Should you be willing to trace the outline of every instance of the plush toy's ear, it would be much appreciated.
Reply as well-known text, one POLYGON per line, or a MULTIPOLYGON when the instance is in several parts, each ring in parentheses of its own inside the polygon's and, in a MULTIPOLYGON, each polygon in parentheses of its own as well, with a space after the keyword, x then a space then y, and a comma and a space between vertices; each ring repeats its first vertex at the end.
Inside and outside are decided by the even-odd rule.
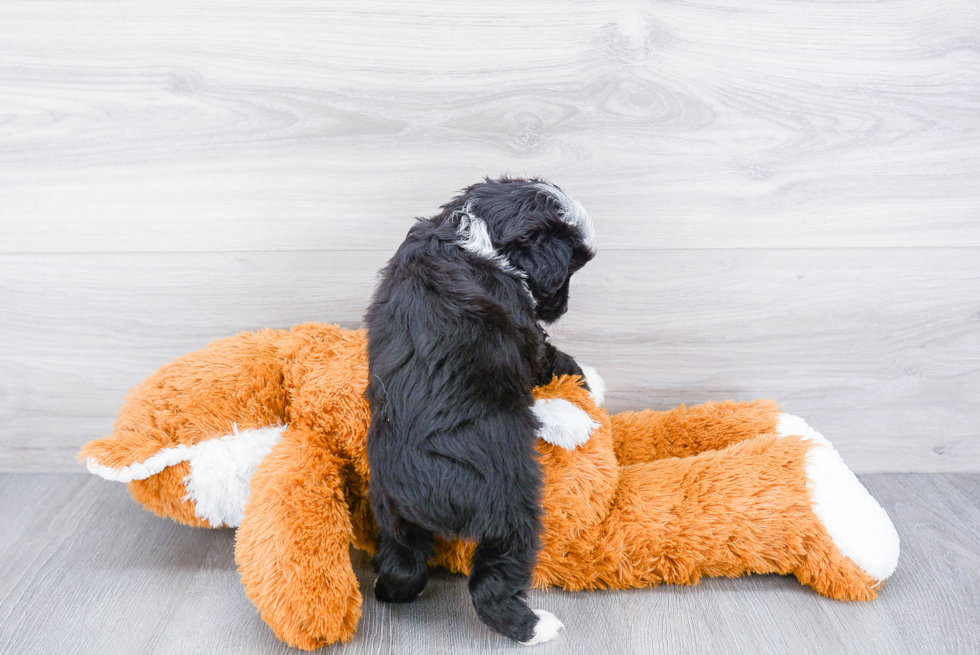
POLYGON ((236 535, 236 559, 245 591, 278 637, 292 646, 310 650, 338 641, 349 641, 354 635, 361 612, 362 598, 349 556, 352 529, 348 506, 343 493, 342 463, 328 453, 308 447, 312 437, 306 432, 291 426, 283 433, 283 441, 274 447, 253 476, 244 518, 236 535))

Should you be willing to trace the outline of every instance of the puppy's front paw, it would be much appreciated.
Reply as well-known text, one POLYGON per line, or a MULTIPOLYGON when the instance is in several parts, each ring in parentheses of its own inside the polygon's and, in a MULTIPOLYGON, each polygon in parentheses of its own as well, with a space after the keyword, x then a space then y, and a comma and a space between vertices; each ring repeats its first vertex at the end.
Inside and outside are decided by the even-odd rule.
POLYGON ((519 643, 529 646, 550 641, 556 637, 565 627, 558 618, 553 614, 547 611, 539 609, 532 610, 538 616, 538 621, 535 626, 532 638, 530 640, 519 643))

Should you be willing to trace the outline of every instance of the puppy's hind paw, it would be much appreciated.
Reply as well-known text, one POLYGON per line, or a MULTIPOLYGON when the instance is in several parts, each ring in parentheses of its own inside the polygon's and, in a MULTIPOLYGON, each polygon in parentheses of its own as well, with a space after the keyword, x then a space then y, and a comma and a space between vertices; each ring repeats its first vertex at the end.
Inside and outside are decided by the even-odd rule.
POLYGON ((538 621, 535 626, 532 638, 530 640, 519 643, 529 646, 547 642, 553 640, 565 627, 558 618, 553 614, 547 611, 539 609, 532 610, 538 616, 538 621))
POLYGON ((426 586, 427 578, 422 578, 415 580, 404 579, 400 580, 392 576, 379 576, 375 582, 374 592, 377 600, 387 603, 407 603, 412 601, 420 595, 426 586))

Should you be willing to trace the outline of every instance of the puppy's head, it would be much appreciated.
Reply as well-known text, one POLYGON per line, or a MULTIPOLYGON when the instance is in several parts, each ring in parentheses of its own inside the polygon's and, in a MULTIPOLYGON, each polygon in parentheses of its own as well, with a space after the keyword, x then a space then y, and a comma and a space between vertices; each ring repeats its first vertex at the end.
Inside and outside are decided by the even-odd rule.
POLYGON ((457 222, 461 246, 493 261, 505 270, 512 270, 524 277, 535 301, 537 318, 546 323, 554 322, 567 311, 569 282, 572 275, 595 256, 593 224, 582 206, 556 186, 536 179, 520 179, 500 178, 471 186, 443 208, 457 222))

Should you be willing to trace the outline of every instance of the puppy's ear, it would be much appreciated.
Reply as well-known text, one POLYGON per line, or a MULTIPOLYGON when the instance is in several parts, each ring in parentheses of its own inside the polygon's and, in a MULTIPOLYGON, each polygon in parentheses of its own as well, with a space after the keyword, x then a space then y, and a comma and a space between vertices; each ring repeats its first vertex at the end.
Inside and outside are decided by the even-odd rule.
POLYGON ((528 275, 529 286, 538 300, 552 297, 563 287, 568 277, 573 251, 571 244, 560 238, 546 238, 516 250, 510 256, 511 263, 528 275))

